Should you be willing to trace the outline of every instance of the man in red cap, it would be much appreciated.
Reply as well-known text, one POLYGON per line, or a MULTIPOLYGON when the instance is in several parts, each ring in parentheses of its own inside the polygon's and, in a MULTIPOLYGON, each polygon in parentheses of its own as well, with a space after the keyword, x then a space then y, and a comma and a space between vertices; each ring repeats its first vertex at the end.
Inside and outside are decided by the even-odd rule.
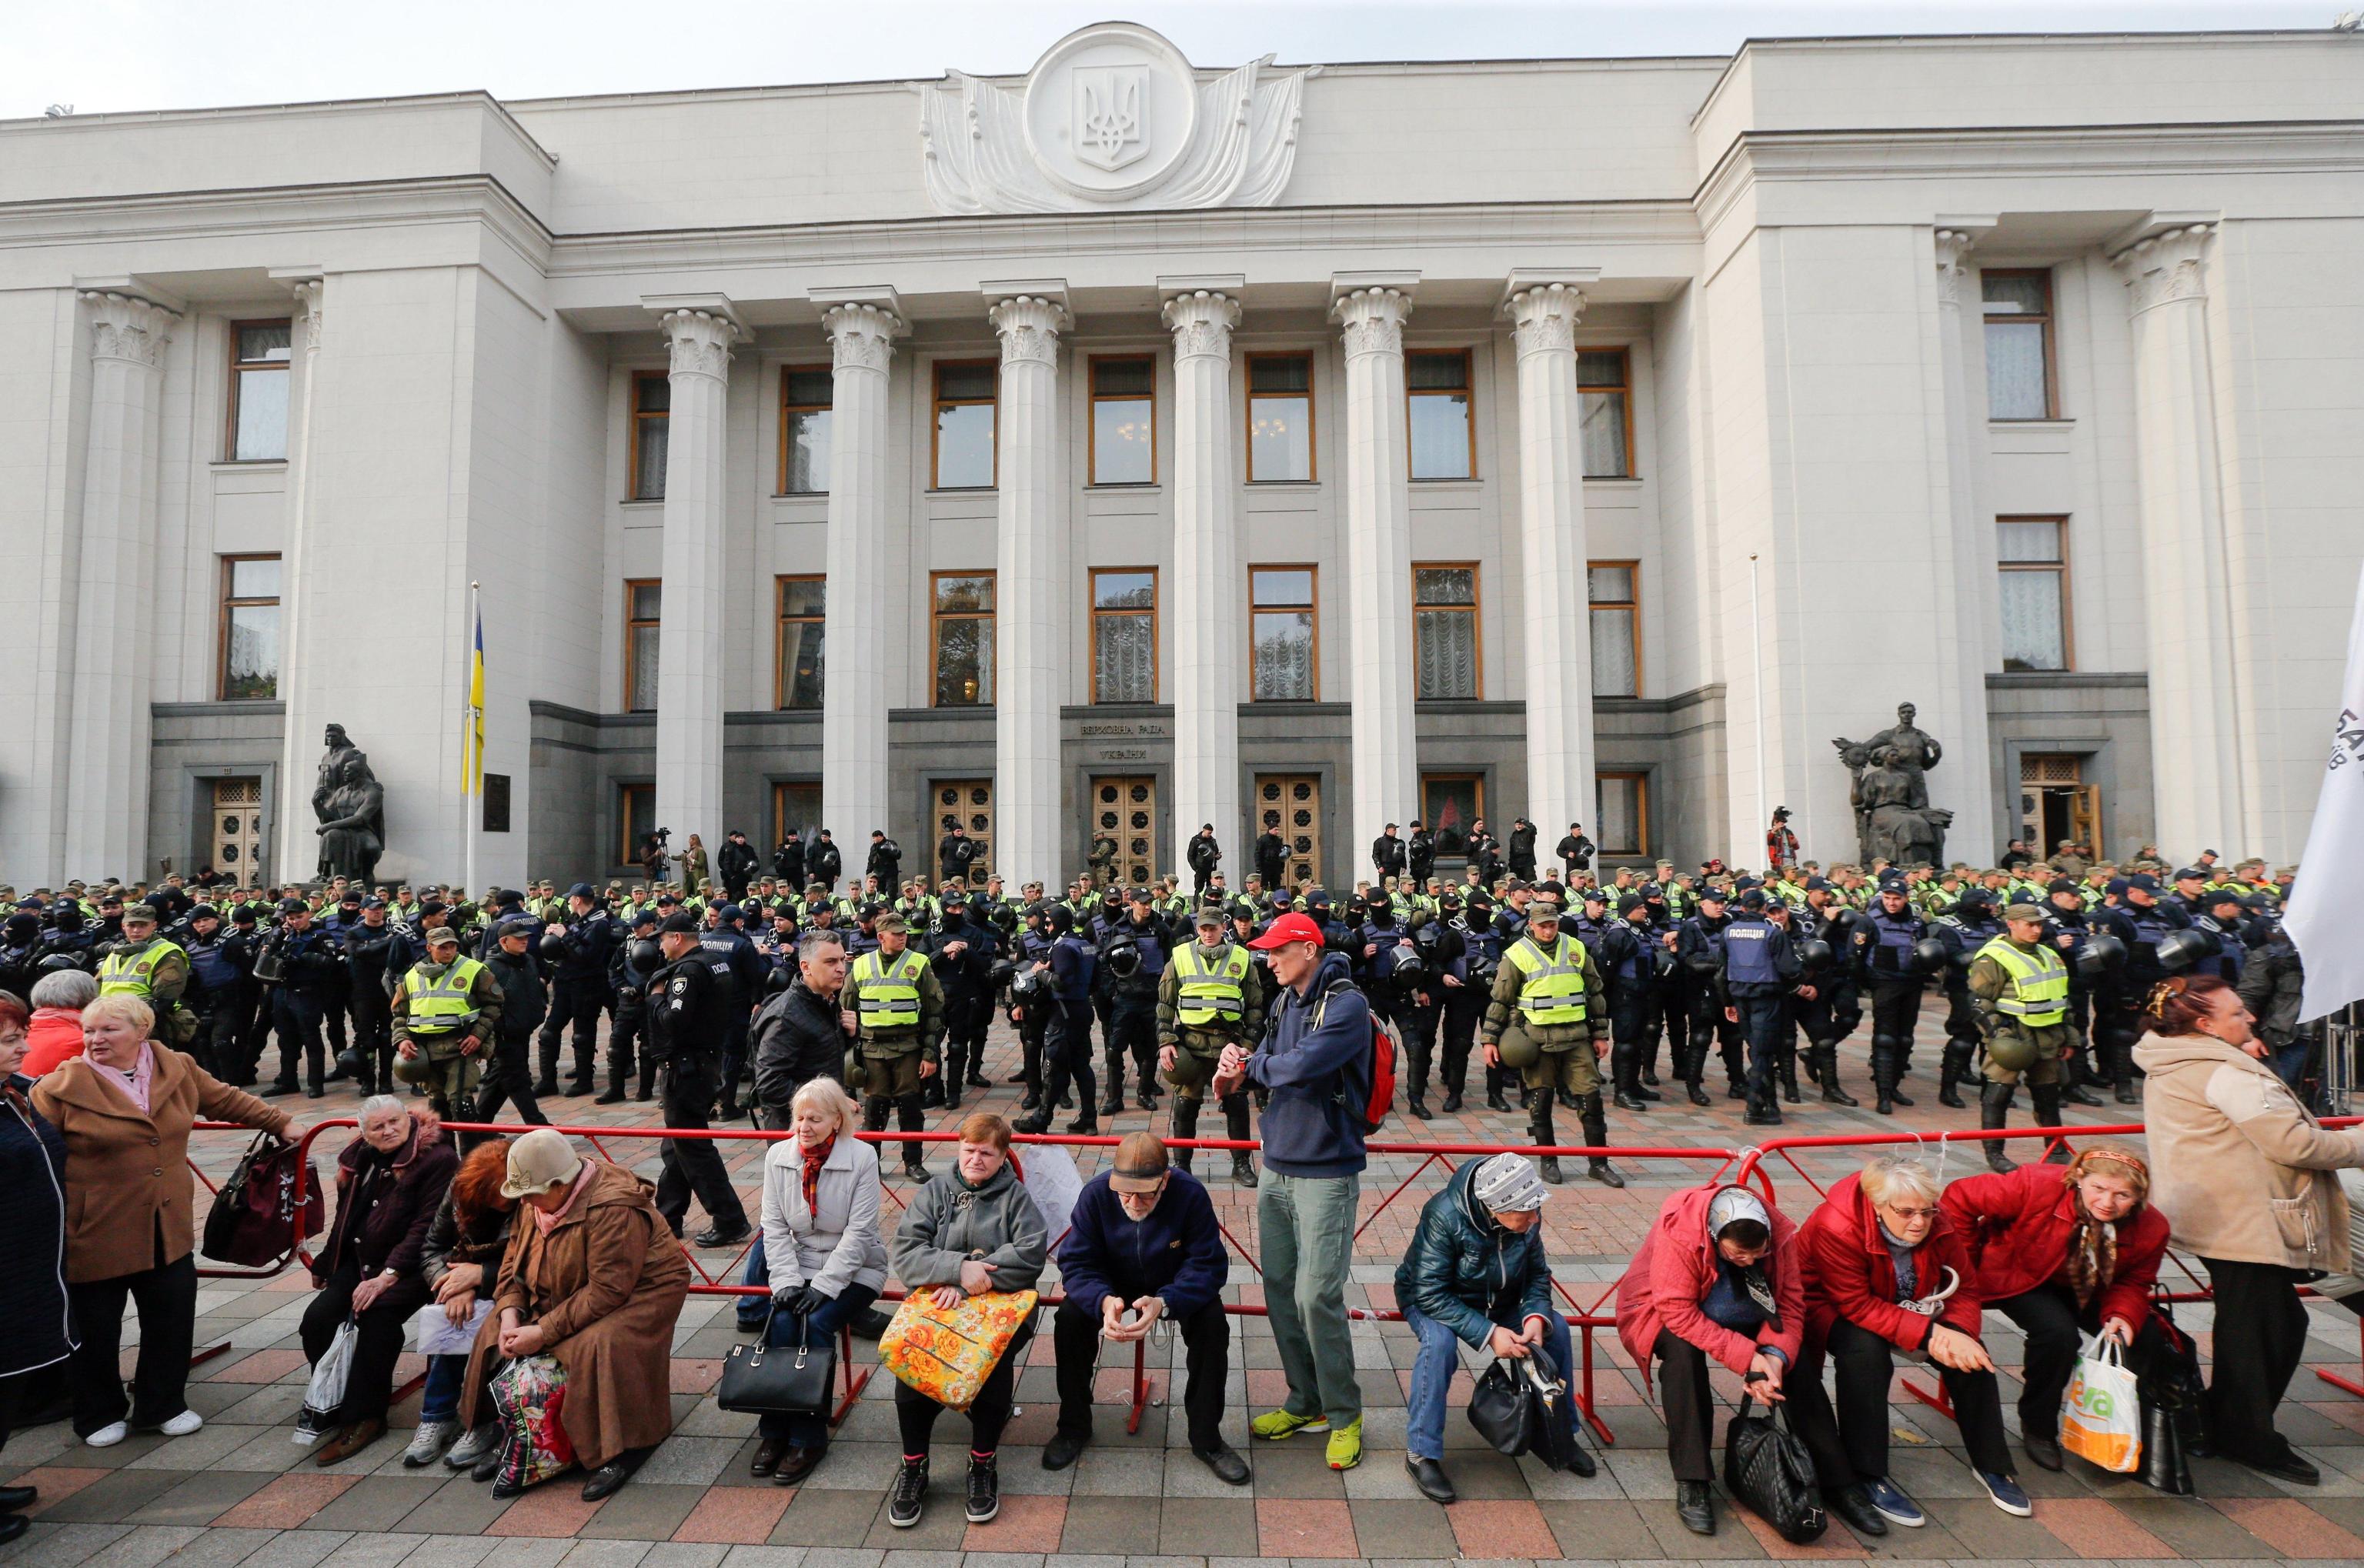
POLYGON ((1277 989, 1265 1038, 1252 1055, 1239 1043, 1224 1048, 1213 1085, 1219 1097, 1248 1079, 1269 1093, 1261 1128, 1266 1175, 1257 1203, 1266 1299, 1288 1390, 1283 1407, 1254 1418, 1250 1429, 1257 1438, 1280 1441, 1299 1433, 1328 1433, 1327 1462, 1341 1471, 1361 1462, 1362 1406, 1344 1295, 1350 1264, 1360 1175, 1366 1165, 1364 1110, 1371 1094, 1373 1026, 1367 1002, 1352 982, 1346 955, 1325 951, 1322 930, 1308 916, 1285 913, 1249 946, 1266 952, 1277 989))

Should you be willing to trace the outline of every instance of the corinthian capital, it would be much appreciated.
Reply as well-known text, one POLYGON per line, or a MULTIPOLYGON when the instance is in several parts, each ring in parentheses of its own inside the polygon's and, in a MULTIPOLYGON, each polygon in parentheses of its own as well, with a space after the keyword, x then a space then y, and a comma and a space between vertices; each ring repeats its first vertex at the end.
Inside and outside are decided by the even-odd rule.
POLYGON ((1161 317, 1174 334, 1176 361, 1203 356, 1229 361, 1232 333, 1241 320, 1242 307, 1239 301, 1217 291, 1194 290, 1175 295, 1165 305, 1161 317))
POLYGON ((292 284, 296 304, 296 340, 308 357, 317 353, 321 346, 324 324, 323 308, 324 284, 320 278, 310 278, 292 284))
POLYGON ((1504 305, 1513 322, 1514 341, 1520 357, 1545 351, 1574 352, 1574 331, 1588 300, 1579 289, 1556 281, 1519 290, 1509 295, 1504 305))
POLYGON ((662 315, 658 324, 670 350, 670 375, 676 380, 686 375, 708 375, 720 380, 727 373, 730 346, 739 332, 734 323, 725 315, 683 307, 662 315))
POLYGON ((1974 247, 1974 238, 1964 231, 1940 228, 1935 231, 1935 264, 1941 305, 1958 306, 1962 302, 1962 286, 1969 270, 1964 259, 1974 247))
POLYGON ((2113 258, 2113 263, 2125 275, 2132 313, 2138 314, 2161 304, 2205 296, 2203 258, 2216 225, 2198 224, 2168 230, 2146 239, 2113 258))
POLYGON ((1001 338, 1003 365, 1036 363, 1054 366, 1057 335, 1071 324, 1067 310, 1056 301, 1034 295, 1019 295, 1003 299, 989 308, 988 317, 1001 338))
POLYGON ((1401 354, 1403 324, 1412 310, 1410 295, 1391 287, 1355 288, 1340 295, 1333 303, 1330 317, 1341 325, 1345 355, 1349 360, 1372 353, 1401 354))
POLYGON ((94 359, 123 361, 153 370, 160 363, 162 352, 180 317, 175 313, 136 296, 109 292, 85 292, 81 297, 92 309, 94 359))
POLYGON ((885 373, 893 350, 893 339, 906 329, 903 321, 892 312, 870 304, 846 303, 823 310, 820 320, 832 346, 834 369, 856 369, 885 373))

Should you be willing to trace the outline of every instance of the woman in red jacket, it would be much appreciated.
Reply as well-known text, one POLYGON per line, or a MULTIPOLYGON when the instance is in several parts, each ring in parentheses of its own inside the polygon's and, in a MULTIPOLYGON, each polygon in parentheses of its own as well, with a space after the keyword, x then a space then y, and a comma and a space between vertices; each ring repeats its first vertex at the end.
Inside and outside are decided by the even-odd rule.
POLYGON ((1813 1456, 1831 1510, 1866 1534, 1865 1508, 1889 1522, 1918 1528, 1926 1517, 1888 1474, 1889 1394, 1896 1351, 1926 1358, 1938 1368, 1975 1474, 1997 1507, 2023 1518, 2033 1513, 2010 1461, 1993 1362, 1979 1340, 1981 1308, 1979 1284, 1960 1232, 1942 1213, 1936 1177, 1920 1160, 1890 1155, 1836 1184, 1799 1231, 1806 1274, 1808 1323, 1801 1363, 1788 1385, 1793 1424, 1813 1456), (1821 1384, 1823 1351, 1836 1363, 1836 1415, 1821 1384))
POLYGON ((2020 1411, 2024 1449, 2039 1466, 2057 1472, 2064 1465, 2057 1436, 2060 1402, 2080 1354, 2080 1329, 2127 1348, 2127 1364, 2138 1374, 2167 1349, 2147 1301, 2169 1238, 2169 1221, 2147 1205, 2148 1166, 2137 1153, 2121 1144, 2089 1144, 2065 1172, 2053 1165, 2029 1164, 2007 1173, 1970 1176, 1950 1184, 1940 1201, 1946 1218, 1965 1238, 1985 1306, 2008 1317, 2027 1337, 2020 1411))
POLYGON ((1707 1371, 1710 1358, 1745 1378, 1755 1396, 1769 1405, 1782 1402, 1784 1376, 1799 1358, 1805 1320, 1804 1289, 1791 1222, 1745 1187, 1711 1184, 1676 1192, 1668 1198, 1619 1284, 1616 1318, 1620 1340, 1646 1375, 1656 1359, 1679 1519, 1698 1534, 1714 1533, 1712 1495, 1713 1398, 1707 1371))

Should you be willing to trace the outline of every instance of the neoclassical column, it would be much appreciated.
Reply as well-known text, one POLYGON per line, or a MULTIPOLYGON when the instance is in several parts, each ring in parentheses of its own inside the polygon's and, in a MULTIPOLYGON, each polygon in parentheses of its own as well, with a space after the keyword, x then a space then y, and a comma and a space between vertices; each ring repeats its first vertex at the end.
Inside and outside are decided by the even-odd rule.
MULTIPOLYGON (((310 537, 311 456, 324 326, 325 279, 307 276, 291 283, 296 305, 291 328, 298 360, 292 373, 299 375, 289 414, 285 543, 283 549, 280 687, 284 713, 282 752, 273 828, 277 860, 266 869, 273 879, 311 875, 318 858, 318 818, 310 806, 325 724, 342 717, 315 712, 307 655, 310 641, 307 557, 310 537)), ((460 797, 460 810, 468 809, 468 797, 460 797)))
POLYGON ((84 294, 92 328, 92 371, 76 591, 75 663, 70 706, 65 846, 67 873, 76 877, 146 877, 151 639, 151 591, 154 550, 156 462, 162 356, 179 316, 145 299, 112 291, 84 294))
POLYGON ((657 825, 669 828, 676 854, 693 831, 710 846, 722 842, 725 587, 725 425, 730 350, 740 328, 726 309, 681 307, 664 311, 658 320, 670 351, 670 406, 662 556, 662 593, 654 773, 657 825))
POLYGON ((2126 279, 2133 336, 2138 506, 2142 544, 2157 840, 2184 854, 2224 842, 2255 841, 2245 812, 2225 516, 2206 306, 2205 264, 2215 227, 2202 223, 2149 237, 2113 259, 2126 279))
POLYGON ((1162 315, 1175 340, 1174 489, 1175 540, 1169 625, 1173 629, 1174 795, 1169 867, 1185 868, 1187 845, 1202 824, 1210 823, 1233 871, 1248 859, 1240 794, 1238 706, 1243 692, 1241 656, 1244 588, 1239 556, 1233 460, 1231 341, 1242 314, 1239 301, 1220 291, 1195 288, 1170 297, 1162 315))
POLYGON ((1054 473, 1058 335, 1070 322, 1060 300, 1020 293, 1000 299, 988 312, 1002 342, 997 419, 998 545, 994 695, 996 726, 995 868, 1015 882, 1036 878, 1055 886, 1064 874, 1061 851, 1060 708, 1065 691, 1065 580, 1056 539, 1059 476, 1054 473))
POLYGON ((1517 352, 1522 584, 1527 717, 1527 814, 1546 838, 1554 838, 1573 821, 1591 822, 1595 755, 1589 628, 1578 613, 1587 601, 1589 547, 1584 500, 1578 386, 1574 333, 1586 302, 1583 293, 1563 281, 1514 286, 1505 301, 1517 352))
POLYGON ((1942 695, 1947 711, 1942 722, 1957 739, 1945 741, 1960 767, 1948 766, 1932 776, 1935 803, 1956 812, 1948 840, 1958 856, 1978 857, 1976 847, 2017 837, 2018 828, 1997 817, 1990 749, 1986 675, 2000 669, 2000 597, 1994 522, 1985 500, 1983 471, 1988 417, 1982 353, 1976 358, 1965 318, 1964 301, 1978 299, 1977 270, 1966 261, 1975 238, 1962 229, 1939 228, 1934 236, 1945 432, 1946 490, 1948 501, 1940 568, 1951 575, 1951 592, 1939 592, 1932 606, 1944 665, 1952 671, 1952 690, 1942 695))
POLYGON ((1406 287, 1335 282, 1332 318, 1342 327, 1345 370, 1347 539, 1350 640, 1345 665, 1349 673, 1353 759, 1351 866, 1362 865, 1365 849, 1391 819, 1402 824, 1418 813, 1410 556, 1408 437, 1402 327, 1412 307, 1406 287))
POLYGON ((897 311, 873 303, 847 300, 824 310, 820 320, 833 349, 833 384, 827 533, 822 736, 822 819, 839 831, 858 832, 886 820, 890 791, 888 767, 887 618, 880 610, 889 600, 886 498, 888 488, 888 373, 895 337, 908 330, 897 311))

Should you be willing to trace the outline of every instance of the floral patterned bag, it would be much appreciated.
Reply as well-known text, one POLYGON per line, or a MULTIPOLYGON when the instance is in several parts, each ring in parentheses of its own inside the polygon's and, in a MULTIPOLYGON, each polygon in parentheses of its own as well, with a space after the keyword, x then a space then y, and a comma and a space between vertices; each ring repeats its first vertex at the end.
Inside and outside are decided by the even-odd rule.
POLYGON ((880 1362, 898 1380, 951 1409, 966 1411, 1017 1333, 1036 1309, 1038 1295, 1031 1289, 1017 1292, 989 1292, 971 1296, 951 1310, 936 1307, 931 1291, 915 1291, 904 1300, 879 1341, 880 1362))
POLYGON ((567 1380, 564 1368, 554 1356, 541 1354, 516 1359, 490 1380, 489 1392, 503 1428, 504 1440, 498 1479, 508 1486, 529 1486, 562 1473, 576 1462, 575 1451, 563 1425, 562 1413, 567 1380))

